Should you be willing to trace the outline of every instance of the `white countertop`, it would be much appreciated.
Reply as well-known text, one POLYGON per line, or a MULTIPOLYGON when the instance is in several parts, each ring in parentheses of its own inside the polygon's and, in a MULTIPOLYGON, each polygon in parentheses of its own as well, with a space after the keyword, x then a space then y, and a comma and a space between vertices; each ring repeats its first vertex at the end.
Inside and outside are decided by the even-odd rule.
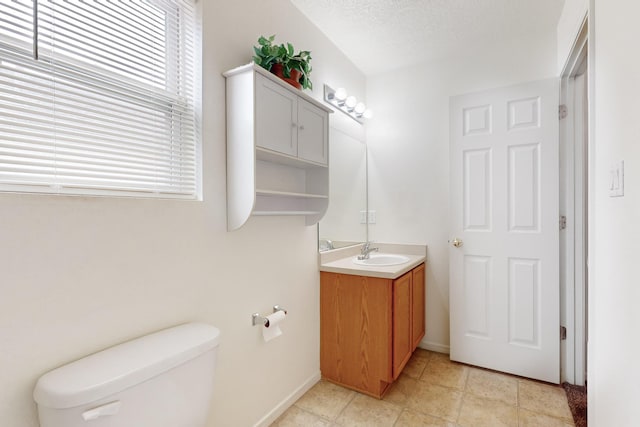
POLYGON ((402 264, 389 266, 358 265, 353 262, 354 259, 360 252, 361 245, 324 252, 320 254, 320 271, 392 279, 396 279, 425 261, 427 247, 423 245, 383 244, 372 243, 371 248, 379 247, 379 253, 386 254, 403 255, 409 258, 408 262, 402 264))

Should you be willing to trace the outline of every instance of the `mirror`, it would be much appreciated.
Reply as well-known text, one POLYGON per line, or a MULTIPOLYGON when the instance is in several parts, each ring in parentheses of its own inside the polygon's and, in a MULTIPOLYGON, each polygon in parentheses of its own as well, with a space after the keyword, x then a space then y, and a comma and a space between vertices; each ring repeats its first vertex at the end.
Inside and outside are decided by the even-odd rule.
POLYGON ((319 250, 322 251, 361 243, 367 241, 367 223, 361 223, 361 211, 367 212, 367 157, 366 144, 359 140, 338 129, 330 127, 330 174, 329 203, 328 210, 318 226, 319 240, 319 250))

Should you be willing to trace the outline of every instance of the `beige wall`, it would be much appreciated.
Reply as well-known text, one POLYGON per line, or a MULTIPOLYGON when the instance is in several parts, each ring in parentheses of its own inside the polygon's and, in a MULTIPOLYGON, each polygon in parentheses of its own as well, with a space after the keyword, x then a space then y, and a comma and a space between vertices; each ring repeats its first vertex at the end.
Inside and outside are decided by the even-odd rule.
POLYGON ((637 116, 640 112, 638 101, 640 94, 640 57, 637 46, 640 35, 637 18, 640 14, 640 3, 623 0, 596 0, 591 2, 591 12, 595 12, 594 27, 596 32, 591 34, 595 47, 593 78, 595 89, 592 95, 594 126, 592 184, 592 233, 590 243, 589 334, 588 374, 589 426, 630 426, 639 424, 635 409, 638 403, 640 374, 636 367, 640 354, 638 339, 640 289, 637 269, 640 240, 640 126, 637 116), (624 197, 610 198, 608 192, 610 165, 624 160, 625 188, 624 197))
POLYGON ((560 18, 559 17, 557 28, 557 74, 560 75, 564 67, 582 24, 587 14, 589 0, 565 0, 560 18))
POLYGON ((305 227, 303 218, 289 217, 252 218, 239 232, 226 232, 224 86, 223 71, 248 62, 258 35, 277 34, 277 41, 291 41, 295 47, 313 51, 315 97, 321 98, 322 82, 348 87, 361 94, 365 91, 364 76, 286 0, 236 0, 227 2, 200 0, 204 20, 203 145, 204 202, 2 194, 0 199, 0 426, 33 427, 38 425, 31 395, 36 379, 46 371, 103 348, 158 329, 193 320, 209 322, 222 330, 217 371, 217 385, 210 426, 253 426, 299 388, 309 384, 319 376, 319 332, 316 227, 305 227), (283 336, 267 344, 262 341, 259 328, 251 326, 251 312, 268 312, 275 303, 289 309, 283 336))
POLYGON ((533 35, 525 40, 512 40, 502 45, 491 45, 470 55, 455 56, 394 72, 372 76, 367 79, 367 101, 376 115, 367 128, 367 141, 369 152, 369 208, 377 211, 377 224, 370 227, 370 239, 383 242, 424 243, 428 244, 426 334, 421 346, 435 350, 449 351, 449 248, 448 244, 449 208, 449 96, 555 76, 556 44, 555 33, 533 35))

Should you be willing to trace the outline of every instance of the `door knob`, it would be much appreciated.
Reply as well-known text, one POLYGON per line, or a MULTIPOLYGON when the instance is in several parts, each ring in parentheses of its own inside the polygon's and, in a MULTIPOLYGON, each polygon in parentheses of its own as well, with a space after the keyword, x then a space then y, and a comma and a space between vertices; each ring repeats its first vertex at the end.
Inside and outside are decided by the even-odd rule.
POLYGON ((461 239, 457 238, 456 238, 452 241, 452 245, 455 247, 461 247, 463 245, 463 241, 461 239))

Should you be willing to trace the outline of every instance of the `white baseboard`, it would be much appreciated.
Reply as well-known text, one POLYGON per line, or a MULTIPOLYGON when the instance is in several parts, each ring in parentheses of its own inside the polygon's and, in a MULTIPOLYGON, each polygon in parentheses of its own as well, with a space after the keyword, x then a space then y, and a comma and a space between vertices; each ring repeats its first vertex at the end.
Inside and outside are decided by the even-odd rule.
POLYGON ((304 383, 288 396, 253 426, 256 427, 267 427, 271 424, 290 407, 303 395, 321 379, 321 373, 318 371, 304 382, 304 383))
POLYGON ((423 340, 419 343, 418 347, 427 350, 433 351, 435 352, 449 354, 450 352, 450 347, 447 345, 445 345, 438 343, 423 340))

